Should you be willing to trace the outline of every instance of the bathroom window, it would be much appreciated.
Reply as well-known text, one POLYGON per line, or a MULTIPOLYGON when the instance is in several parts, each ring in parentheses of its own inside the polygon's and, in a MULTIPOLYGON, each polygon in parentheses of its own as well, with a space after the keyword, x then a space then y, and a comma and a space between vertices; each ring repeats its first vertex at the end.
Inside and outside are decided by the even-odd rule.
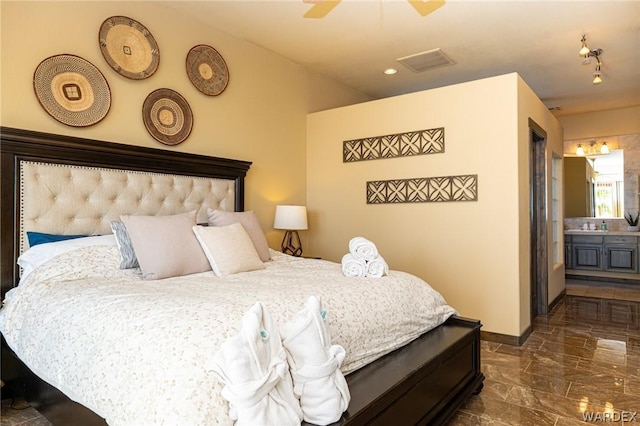
POLYGON ((595 199, 596 217, 611 218, 624 216, 623 208, 624 192, 624 181, 615 181, 604 178, 598 177, 595 183, 595 199))

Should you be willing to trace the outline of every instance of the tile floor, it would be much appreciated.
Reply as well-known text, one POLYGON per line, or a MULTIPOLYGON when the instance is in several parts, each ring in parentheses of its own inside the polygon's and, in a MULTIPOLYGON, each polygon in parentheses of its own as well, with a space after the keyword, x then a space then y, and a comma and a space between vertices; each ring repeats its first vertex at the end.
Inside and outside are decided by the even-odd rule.
POLYGON ((455 416, 450 425, 492 424, 501 425, 573 425, 584 424, 585 416, 593 415, 591 422, 616 420, 619 425, 622 420, 640 422, 640 288, 627 285, 589 285, 579 282, 567 281, 567 295, 555 306, 550 315, 536 318, 532 334, 520 348, 482 341, 482 368, 486 378, 482 392, 468 401, 455 416))
POLYGON ((2 400, 1 405, 0 426, 51 426, 51 423, 49 422, 34 409, 30 407, 27 403, 18 399, 14 401, 10 400, 2 400))
MULTIPOLYGON (((486 378, 482 392, 468 401, 450 422, 450 426, 485 425, 548 425, 559 426, 584 424, 584 416, 593 415, 592 422, 611 420, 640 422, 640 414, 634 417, 634 412, 640 412, 640 288, 627 285, 588 284, 578 281, 567 281, 567 295, 558 303, 547 317, 540 317, 535 320, 532 334, 521 347, 482 341, 482 368, 486 378)), ((42 426, 50 424, 32 408, 16 409, 11 407, 11 401, 2 401, 1 426, 42 426)))

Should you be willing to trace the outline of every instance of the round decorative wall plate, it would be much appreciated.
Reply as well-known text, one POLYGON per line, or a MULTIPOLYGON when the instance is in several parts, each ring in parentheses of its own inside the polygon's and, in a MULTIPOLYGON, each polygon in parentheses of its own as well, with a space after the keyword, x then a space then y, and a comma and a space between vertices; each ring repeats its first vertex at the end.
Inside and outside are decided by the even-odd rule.
POLYGON ((223 58, 213 47, 205 45, 197 45, 188 52, 186 60, 186 68, 187 74, 191 82, 198 90, 206 95, 212 96, 216 96, 222 93, 228 85, 229 78, 229 74, 227 66, 223 58))
POLYGON ((104 21, 100 28, 99 35, 99 42, 101 51, 108 64, 118 73, 128 78, 138 80, 147 78, 154 74, 158 68, 160 56, 159 48, 153 36, 145 26, 133 19, 123 16, 112 16, 104 21))
POLYGON ((150 93, 145 100, 142 109, 143 121, 147 130, 155 139, 164 144, 169 145, 176 145, 186 140, 192 130, 193 122, 193 118, 191 108, 183 96, 173 90, 165 88, 161 88, 150 93))
POLYGON ((48 57, 38 65, 34 73, 33 82, 35 94, 45 111, 58 121, 67 125, 77 127, 86 127, 97 123, 107 115, 111 105, 111 96, 109 86, 104 76, 93 64, 78 56, 65 54, 48 57))

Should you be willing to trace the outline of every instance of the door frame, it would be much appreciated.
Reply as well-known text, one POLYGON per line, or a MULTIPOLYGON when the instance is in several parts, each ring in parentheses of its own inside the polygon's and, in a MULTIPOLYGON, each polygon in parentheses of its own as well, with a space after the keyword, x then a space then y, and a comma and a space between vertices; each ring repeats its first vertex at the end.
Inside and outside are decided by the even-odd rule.
POLYGON ((549 264, 548 235, 547 229, 548 215, 547 201, 548 197, 547 164, 547 132, 529 117, 529 159, 530 181, 530 255, 531 263, 530 270, 531 320, 539 315, 548 315, 549 308, 548 297, 549 264))

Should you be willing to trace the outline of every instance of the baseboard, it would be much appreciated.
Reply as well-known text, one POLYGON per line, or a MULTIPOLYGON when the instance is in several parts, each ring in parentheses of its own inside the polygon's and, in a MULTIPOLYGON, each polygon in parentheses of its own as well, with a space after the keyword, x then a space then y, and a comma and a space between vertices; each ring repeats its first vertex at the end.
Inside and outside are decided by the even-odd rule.
POLYGON ((640 279, 606 276, 588 275, 565 273, 565 279, 569 279, 574 280, 588 282, 595 282, 605 284, 624 284, 633 285, 637 286, 640 282, 640 279))
MULTIPOLYGON (((532 331, 532 327, 530 324, 520 336, 516 336, 490 332, 481 330, 481 340, 491 341, 492 342, 506 344, 514 346, 521 346, 528 338, 532 331)), ((550 303, 549 308, 550 313, 556 305, 565 297, 566 293, 566 289, 563 289, 559 295, 550 303)))
MULTIPOLYGON (((514 346, 521 346, 528 338, 532 331, 532 327, 530 324, 520 336, 516 336, 503 334, 484 331, 481 330, 481 340, 491 341, 492 342, 506 344, 514 346)), ((550 303, 549 308, 550 313, 556 305, 565 297, 566 293, 566 289, 563 289, 559 295, 550 303)))
POLYGON ((503 334, 484 331, 481 330, 481 340, 491 341, 492 342, 506 344, 513 346, 521 346, 531 334, 532 330, 531 326, 528 326, 525 330, 520 336, 516 336, 503 334))
POLYGON ((548 312, 550 313, 553 309, 562 299, 566 294, 566 289, 563 289, 559 295, 549 304, 548 312))

